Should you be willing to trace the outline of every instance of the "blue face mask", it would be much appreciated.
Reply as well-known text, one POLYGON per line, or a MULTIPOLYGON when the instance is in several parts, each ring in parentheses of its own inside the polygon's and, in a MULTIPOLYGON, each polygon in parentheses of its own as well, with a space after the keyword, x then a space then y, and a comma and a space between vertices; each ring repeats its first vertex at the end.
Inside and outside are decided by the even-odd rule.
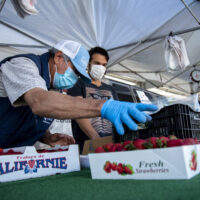
POLYGON ((53 84, 54 88, 59 89, 69 89, 73 87, 76 83, 78 81, 78 77, 70 67, 68 67, 64 74, 61 74, 57 72, 55 72, 54 77, 54 79, 53 84))

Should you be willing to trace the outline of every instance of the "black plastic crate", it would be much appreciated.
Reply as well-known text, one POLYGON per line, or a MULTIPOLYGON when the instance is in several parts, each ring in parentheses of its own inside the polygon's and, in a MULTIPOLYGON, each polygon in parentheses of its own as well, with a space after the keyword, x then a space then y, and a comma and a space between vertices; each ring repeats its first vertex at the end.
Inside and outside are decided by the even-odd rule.
POLYGON ((115 142, 119 142, 127 140, 132 140, 138 138, 144 139, 149 137, 156 136, 154 137, 173 135, 177 136, 179 138, 196 138, 200 139, 200 113, 198 112, 194 112, 189 106, 180 104, 177 104, 165 107, 159 111, 159 112, 152 115, 152 121, 147 124, 146 125, 147 129, 139 129, 141 130, 135 132, 131 131, 126 128, 125 134, 122 136, 115 134, 114 134, 113 138, 115 142))

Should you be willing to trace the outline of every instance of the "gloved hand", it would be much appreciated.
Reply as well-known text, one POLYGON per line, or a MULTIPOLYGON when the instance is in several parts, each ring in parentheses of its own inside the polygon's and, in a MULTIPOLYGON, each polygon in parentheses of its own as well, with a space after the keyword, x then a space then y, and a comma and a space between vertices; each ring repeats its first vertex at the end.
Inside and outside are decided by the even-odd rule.
POLYGON ((152 104, 134 103, 124 102, 118 101, 111 99, 110 99, 104 103, 101 110, 101 117, 107 119, 113 123, 118 133, 118 134, 123 135, 124 133, 123 123, 127 125, 130 129, 136 131, 138 128, 137 124, 135 123, 133 119, 140 123, 144 123, 152 119, 149 115, 141 111, 155 111, 158 109, 156 105, 152 104))

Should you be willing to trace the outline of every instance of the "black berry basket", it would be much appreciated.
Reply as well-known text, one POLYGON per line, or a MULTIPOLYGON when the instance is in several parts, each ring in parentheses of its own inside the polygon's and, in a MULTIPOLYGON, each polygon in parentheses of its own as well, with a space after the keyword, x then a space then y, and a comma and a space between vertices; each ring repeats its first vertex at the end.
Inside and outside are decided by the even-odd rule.
POLYGON ((176 105, 167 106, 162 109, 157 113, 151 115, 152 117, 152 121, 147 124, 146 123, 146 128, 142 129, 139 130, 135 132, 130 130, 126 128, 125 135, 121 136, 116 133, 113 135, 113 139, 115 142, 119 142, 127 140, 132 140, 138 138, 144 139, 150 137, 155 137, 173 135, 177 136, 179 138, 195 138, 200 139, 200 112, 196 112, 192 110, 189 106, 181 104, 174 104, 176 105))

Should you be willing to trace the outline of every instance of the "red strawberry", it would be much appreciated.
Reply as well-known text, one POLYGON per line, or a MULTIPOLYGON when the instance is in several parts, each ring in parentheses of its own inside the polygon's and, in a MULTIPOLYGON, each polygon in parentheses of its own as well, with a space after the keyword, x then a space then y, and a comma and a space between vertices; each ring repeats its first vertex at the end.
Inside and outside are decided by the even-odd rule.
POLYGON ((126 166, 125 166, 124 170, 126 174, 133 174, 133 171, 126 166))
POLYGON ((152 144, 153 146, 153 148, 157 148, 158 147, 157 142, 159 139, 158 137, 150 137, 149 140, 152 144))
POLYGON ((125 151, 125 150, 122 144, 120 143, 116 143, 115 145, 116 151, 125 151))
POLYGON ((136 148, 133 146, 133 142, 130 140, 126 140, 125 142, 124 140, 123 146, 125 150, 133 150, 136 148))
POLYGON ((136 147, 136 149, 144 149, 144 143, 146 143, 146 140, 141 139, 137 139, 133 141, 133 142, 134 147, 136 147))
POLYGON ((113 145, 110 150, 110 152, 115 152, 116 151, 116 147, 113 143, 113 145))
POLYGON ((174 140, 169 140, 167 143, 167 147, 171 147, 180 146, 182 145, 182 140, 180 139, 172 139, 174 140))
POLYGON ((123 171, 123 167, 122 163, 119 163, 117 166, 117 170, 119 174, 122 174, 124 170, 123 171))
POLYGON ((111 150, 113 146, 113 145, 114 144, 110 143, 103 146, 103 147, 106 152, 111 152, 111 150))
POLYGON ((2 147, 1 149, 0 147, 0 153, 4 152, 3 151, 2 147))
POLYGON ((170 139, 168 137, 163 136, 159 137, 159 139, 160 141, 157 142, 157 143, 159 147, 167 147, 167 143, 170 139), (161 141, 161 143, 159 142, 161 141))
POLYGON ((113 162, 111 165, 111 169, 114 171, 116 171, 117 167, 117 163, 113 162))
POLYGON ((105 172, 110 173, 111 172, 111 168, 112 164, 108 161, 107 160, 104 166, 104 168, 105 172))
POLYGON ((103 149, 104 148, 100 146, 96 148, 95 153, 102 153, 106 151, 103 149))
POLYGON ((9 149, 6 154, 11 155, 15 154, 15 152, 11 149, 9 149))
POLYGON ((195 162, 196 161, 196 157, 195 154, 192 154, 192 162, 195 162))
POLYGON ((182 145, 189 145, 198 144, 198 142, 196 138, 195 139, 193 138, 187 138, 182 141, 182 145))
POLYGON ((195 161, 190 163, 190 166, 191 170, 196 171, 197 167, 197 164, 196 159, 195 161))

